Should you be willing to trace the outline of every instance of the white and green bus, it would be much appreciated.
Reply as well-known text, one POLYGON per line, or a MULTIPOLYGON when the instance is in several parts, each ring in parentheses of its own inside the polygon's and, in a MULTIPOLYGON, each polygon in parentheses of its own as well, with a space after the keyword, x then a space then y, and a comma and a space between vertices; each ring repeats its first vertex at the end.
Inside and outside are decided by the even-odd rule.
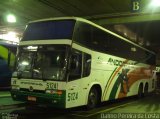
POLYGON ((72 17, 62 17, 60 18, 53 18, 34 21, 29 23, 25 30, 23 37, 20 42, 17 57, 17 69, 13 76, 11 83, 12 87, 11 94, 13 99, 16 100, 38 104, 42 104, 60 108, 68 108, 86 105, 89 108, 94 108, 98 103, 110 100, 113 100, 130 96, 137 95, 141 96, 153 91, 155 88, 155 80, 153 76, 153 70, 155 70, 155 53, 144 48, 98 25, 82 18, 72 17))

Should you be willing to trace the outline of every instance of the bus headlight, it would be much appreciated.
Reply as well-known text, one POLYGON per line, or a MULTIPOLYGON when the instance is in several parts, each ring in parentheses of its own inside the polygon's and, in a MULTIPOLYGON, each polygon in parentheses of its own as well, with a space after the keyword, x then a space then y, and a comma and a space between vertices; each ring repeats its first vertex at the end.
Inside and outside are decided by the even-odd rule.
POLYGON ((12 88, 12 90, 19 90, 21 88, 19 86, 15 85, 13 85, 12 88))
POLYGON ((16 85, 17 81, 16 80, 12 80, 11 83, 12 85, 16 85))
POLYGON ((51 94, 63 95, 61 94, 64 93, 60 90, 46 90, 46 93, 51 94))

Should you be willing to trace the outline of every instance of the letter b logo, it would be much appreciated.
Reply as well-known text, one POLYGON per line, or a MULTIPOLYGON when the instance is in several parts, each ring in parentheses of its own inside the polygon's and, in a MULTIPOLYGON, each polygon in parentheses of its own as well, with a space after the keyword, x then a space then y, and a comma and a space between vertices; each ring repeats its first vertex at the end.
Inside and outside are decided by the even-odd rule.
POLYGON ((132 11, 135 12, 139 11, 140 9, 140 0, 132 0, 132 11))

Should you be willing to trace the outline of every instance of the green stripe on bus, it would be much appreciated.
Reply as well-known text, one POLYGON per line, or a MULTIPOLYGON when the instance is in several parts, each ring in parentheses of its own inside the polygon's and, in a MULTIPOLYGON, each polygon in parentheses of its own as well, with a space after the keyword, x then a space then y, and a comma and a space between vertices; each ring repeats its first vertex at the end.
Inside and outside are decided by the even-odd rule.
MULTIPOLYGON (((116 94, 118 90, 119 86, 121 82, 121 77, 119 75, 115 83, 114 84, 114 85, 110 94, 109 99, 110 100, 116 99, 116 94)), ((127 73, 129 71, 128 69, 127 73)))
POLYGON ((106 90, 109 82, 115 71, 116 71, 117 67, 113 70, 113 71, 109 78, 105 87, 105 88, 102 99, 106 98, 105 97, 104 98, 106 90))
POLYGON ((110 100, 112 100, 116 98, 116 94, 118 90, 118 88, 120 84, 120 79, 121 81, 120 77, 121 76, 119 76, 114 84, 114 85, 110 94, 109 99, 110 100))

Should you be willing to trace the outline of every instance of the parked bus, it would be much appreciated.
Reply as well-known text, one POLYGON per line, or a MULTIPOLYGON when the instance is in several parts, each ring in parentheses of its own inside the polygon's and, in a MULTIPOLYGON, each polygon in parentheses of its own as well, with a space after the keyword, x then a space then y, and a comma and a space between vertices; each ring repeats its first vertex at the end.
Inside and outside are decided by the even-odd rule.
POLYGON ((152 71, 155 70, 155 53, 140 46, 96 24, 82 18, 72 17, 64 17, 60 18, 53 18, 34 21, 29 23, 19 44, 18 52, 17 71, 14 73, 18 76, 13 77, 11 83, 12 87, 11 94, 13 99, 26 102, 33 102, 37 104, 43 104, 59 108, 70 108, 85 105, 89 108, 94 108, 98 103, 110 100, 113 100, 130 96, 137 95, 142 96, 155 89, 155 80, 152 71))
POLYGON ((0 39, 0 89, 9 88, 10 88, 12 73, 14 69, 15 63, 15 58, 17 46, 17 43, 15 43, 8 41, 0 39))

